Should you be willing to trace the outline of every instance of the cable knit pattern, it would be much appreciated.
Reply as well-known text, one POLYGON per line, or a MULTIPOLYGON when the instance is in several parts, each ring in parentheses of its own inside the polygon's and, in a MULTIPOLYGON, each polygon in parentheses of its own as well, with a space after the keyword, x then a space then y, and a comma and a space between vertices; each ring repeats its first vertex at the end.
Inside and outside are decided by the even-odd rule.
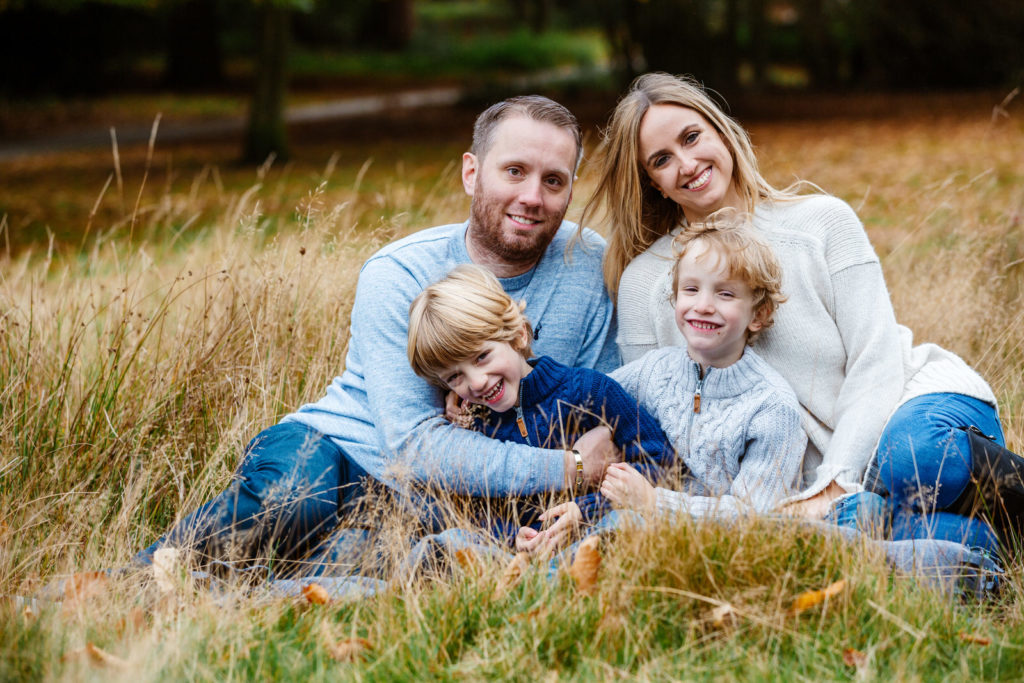
POLYGON ((684 347, 667 347, 655 350, 612 373, 612 377, 657 419, 692 473, 683 492, 657 488, 658 509, 700 515, 770 510, 796 489, 807 440, 801 428, 799 404, 791 388, 780 375, 748 347, 740 360, 726 368, 709 368, 701 381, 699 365, 690 359, 684 347), (700 413, 694 413, 694 396, 700 388, 700 413))
MULTIPOLYGON (((772 246, 783 268, 783 292, 788 298, 775 315, 775 324, 760 336, 755 346, 759 354, 791 384, 802 407, 803 426, 809 438, 804 467, 805 490, 793 500, 811 497, 834 480, 848 492, 861 491, 861 479, 886 422, 899 405, 916 396, 939 392, 962 393, 995 405, 995 396, 985 381, 956 355, 929 343, 914 347, 910 330, 897 324, 880 265, 858 217, 844 201, 830 196, 813 195, 799 200, 760 205, 753 221, 772 246)), ((625 363, 651 349, 685 343, 675 324, 671 299, 672 234, 657 241, 628 265, 620 282, 618 303, 619 345, 625 363)))

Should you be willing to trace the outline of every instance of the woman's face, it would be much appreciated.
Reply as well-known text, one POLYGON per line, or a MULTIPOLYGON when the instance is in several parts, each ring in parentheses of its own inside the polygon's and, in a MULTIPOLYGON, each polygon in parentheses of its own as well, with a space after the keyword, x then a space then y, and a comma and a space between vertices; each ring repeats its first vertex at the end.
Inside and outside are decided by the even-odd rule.
POLYGON ((639 161, 655 189, 682 207, 688 223, 701 222, 712 212, 725 207, 740 208, 740 198, 732 183, 733 159, 720 135, 701 114, 689 108, 672 104, 656 104, 651 106, 641 121, 639 132, 639 161))

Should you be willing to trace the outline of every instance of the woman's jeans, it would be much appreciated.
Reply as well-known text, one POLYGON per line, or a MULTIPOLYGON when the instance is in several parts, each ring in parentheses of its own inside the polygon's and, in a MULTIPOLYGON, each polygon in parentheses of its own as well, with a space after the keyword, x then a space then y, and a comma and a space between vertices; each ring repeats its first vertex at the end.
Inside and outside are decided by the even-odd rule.
POLYGON ((282 423, 264 430, 249 443, 242 461, 226 489, 183 519, 152 545, 134 556, 135 563, 150 564, 154 551, 163 546, 190 548, 205 560, 251 560, 257 558, 299 559, 309 552, 339 522, 339 517, 353 509, 365 491, 363 480, 368 474, 330 439, 309 427, 296 423, 282 423))
POLYGON ((994 407, 983 401, 955 393, 932 393, 915 398, 902 405, 892 416, 883 431, 875 455, 865 478, 867 493, 846 497, 839 501, 828 518, 842 525, 878 530, 891 522, 891 537, 895 540, 927 538, 952 541, 996 553, 999 547, 997 537, 983 519, 965 517, 945 511, 960 495, 971 481, 971 453, 967 433, 961 428, 973 425, 1004 446, 1005 439, 994 407), (870 493, 889 494, 886 502, 870 493))

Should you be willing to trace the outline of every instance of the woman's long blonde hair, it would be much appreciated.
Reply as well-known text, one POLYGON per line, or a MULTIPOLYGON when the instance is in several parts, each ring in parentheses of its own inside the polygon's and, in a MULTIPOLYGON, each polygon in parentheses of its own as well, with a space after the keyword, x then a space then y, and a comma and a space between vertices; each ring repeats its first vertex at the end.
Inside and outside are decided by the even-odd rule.
POLYGON ((604 133, 596 157, 599 179, 595 190, 584 210, 581 225, 595 222, 596 217, 609 224, 609 237, 603 267, 606 286, 614 301, 621 276, 627 264, 659 238, 686 221, 682 207, 655 190, 639 160, 638 137, 641 121, 651 106, 657 104, 673 104, 689 108, 701 114, 720 135, 733 160, 733 183, 743 203, 735 208, 752 215, 758 201, 790 198, 796 196, 792 188, 777 191, 759 172, 756 157, 748 135, 741 125, 722 111, 699 83, 689 77, 650 72, 635 79, 627 92, 619 101, 604 133))

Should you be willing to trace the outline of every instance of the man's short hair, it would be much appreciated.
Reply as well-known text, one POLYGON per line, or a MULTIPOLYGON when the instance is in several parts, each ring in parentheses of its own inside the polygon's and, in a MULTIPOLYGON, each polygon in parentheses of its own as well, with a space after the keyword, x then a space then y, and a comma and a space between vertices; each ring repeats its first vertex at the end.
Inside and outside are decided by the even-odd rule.
POLYGON ((472 145, 469 151, 481 160, 486 156, 493 143, 495 129, 504 120, 517 114, 539 122, 549 123, 565 130, 572 135, 576 148, 576 161, 573 173, 577 169, 582 158, 583 153, 581 128, 575 116, 564 106, 546 97, 538 95, 528 95, 508 98, 491 106, 477 117, 474 127, 472 145))
POLYGON ((760 333, 773 324, 773 316, 778 307, 787 298, 781 293, 782 269, 770 246, 758 236, 747 214, 725 209, 710 215, 705 222, 687 225, 674 239, 673 246, 676 260, 672 272, 672 296, 674 301, 678 293, 680 263, 690 247, 699 242, 724 261, 724 265, 731 278, 742 281, 751 289, 753 296, 753 312, 763 325, 759 330, 747 334, 747 344, 752 344, 760 333))
POLYGON ((474 356, 486 342, 506 342, 528 359, 532 354, 530 325, 524 314, 525 302, 515 302, 503 289, 495 276, 483 267, 464 263, 450 271, 447 276, 424 289, 410 304, 407 350, 410 364, 417 375, 442 388, 448 387, 440 376, 441 371, 474 356))

